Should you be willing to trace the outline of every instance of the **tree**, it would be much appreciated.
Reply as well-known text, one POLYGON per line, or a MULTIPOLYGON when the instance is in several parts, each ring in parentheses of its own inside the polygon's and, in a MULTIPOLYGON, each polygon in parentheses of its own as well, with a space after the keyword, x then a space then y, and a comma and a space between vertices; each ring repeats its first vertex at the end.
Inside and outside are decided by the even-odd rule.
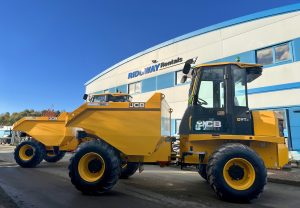
POLYGON ((51 117, 55 117, 59 115, 60 113, 60 111, 55 111, 50 109, 41 111, 36 111, 32 109, 26 109, 23 111, 19 112, 15 112, 11 114, 8 112, 1 114, 0 115, 0 126, 8 126, 12 125, 17 121, 24 117, 37 117, 42 116, 51 117))

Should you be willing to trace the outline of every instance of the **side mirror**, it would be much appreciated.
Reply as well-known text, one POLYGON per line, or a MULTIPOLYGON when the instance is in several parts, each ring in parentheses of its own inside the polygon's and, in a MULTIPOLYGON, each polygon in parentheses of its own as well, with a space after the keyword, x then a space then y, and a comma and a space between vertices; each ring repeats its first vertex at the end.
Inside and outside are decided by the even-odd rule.
POLYGON ((196 62, 197 58, 197 57, 190 59, 186 61, 184 66, 183 70, 182 70, 184 74, 188 74, 191 68, 191 64, 194 64, 196 62))
POLYGON ((186 62, 185 63, 183 70, 182 69, 183 74, 186 74, 184 75, 188 74, 191 68, 191 65, 188 61, 186 62))
POLYGON ((84 94, 83 96, 83 100, 87 100, 88 96, 88 94, 84 94))
POLYGON ((187 75, 183 75, 180 82, 181 84, 185 83, 187 79, 187 75))

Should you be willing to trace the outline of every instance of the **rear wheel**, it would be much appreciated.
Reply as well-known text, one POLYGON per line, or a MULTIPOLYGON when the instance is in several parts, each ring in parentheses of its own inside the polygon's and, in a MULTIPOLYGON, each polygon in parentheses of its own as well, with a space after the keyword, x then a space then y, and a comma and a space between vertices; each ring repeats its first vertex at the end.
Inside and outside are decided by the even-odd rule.
POLYGON ((37 166, 43 159, 45 154, 46 154, 44 146, 38 142, 34 140, 28 140, 30 141, 25 141, 19 144, 15 149, 14 154, 14 158, 17 164, 21 166, 21 167, 32 168, 37 166))
POLYGON ((70 160, 69 169, 69 175, 74 186, 79 190, 85 194, 93 194, 91 195, 100 194, 109 191, 116 183, 118 180, 121 172, 120 161, 119 157, 115 149, 109 145, 102 141, 96 140, 92 141, 86 142, 79 146, 75 153, 70 160))
POLYGON ((44 160, 50 163, 54 163, 59 161, 60 160, 65 156, 66 152, 58 151, 60 152, 56 153, 54 151, 52 152, 47 152, 44 157, 44 160))
POLYGON ((121 173, 120 178, 123 179, 127 179, 134 174, 137 170, 139 166, 139 164, 138 163, 128 162, 127 163, 123 163, 121 166, 121 173))
POLYGON ((206 169, 207 165, 205 164, 200 164, 199 167, 198 172, 201 177, 206 180, 207 180, 207 174, 206 169))
POLYGON ((221 146, 218 150, 213 153, 209 159, 207 169, 207 174, 208 180, 211 186, 216 193, 221 199, 229 201, 249 201, 258 197, 262 193, 267 180, 267 172, 263 162, 261 158, 251 149, 243 144, 234 143, 232 144, 228 144, 221 146))

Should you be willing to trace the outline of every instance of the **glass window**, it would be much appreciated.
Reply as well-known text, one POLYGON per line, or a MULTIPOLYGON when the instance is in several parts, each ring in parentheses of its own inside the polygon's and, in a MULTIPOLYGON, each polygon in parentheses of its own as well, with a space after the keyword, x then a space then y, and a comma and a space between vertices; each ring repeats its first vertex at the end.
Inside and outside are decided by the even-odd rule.
POLYGON ((257 63, 263 65, 268 65, 273 63, 273 58, 272 47, 268 48, 266 48, 264 49, 258 50, 256 56, 257 54, 257 63))
POLYGON ((233 70, 234 87, 235 91, 234 98, 234 105, 236 106, 240 106, 247 107, 246 92, 246 87, 245 83, 246 79, 246 73, 245 69, 241 69, 237 67, 234 67, 233 70))
POLYGON ((202 99, 198 102, 201 102, 201 100, 204 100, 203 105, 205 105, 205 107, 212 108, 213 108, 213 81, 202 81, 201 84, 199 92, 199 94, 198 98, 202 99))
POLYGON ((109 93, 109 89, 105 89, 107 90, 104 90, 104 93, 109 93))
POLYGON ((135 91, 135 83, 131 84, 129 84, 129 88, 128 86, 129 90, 128 88, 129 94, 133 94, 135 91))
POLYGON ((135 93, 141 93, 141 82, 137 82, 135 85, 135 93))
POLYGON ((283 44, 274 46, 259 50, 256 51, 256 55, 257 61, 258 64, 267 65, 289 60, 291 59, 291 53, 289 43, 285 43, 283 44))
POLYGON ((178 135, 179 133, 179 128, 181 121, 181 119, 176 119, 175 122, 175 134, 178 135))
POLYGON ((290 53, 289 44, 285 43, 287 44, 280 45, 275 47, 275 62, 285 61, 286 60, 290 60, 290 53))
POLYGON ((106 95, 97 95, 99 96, 94 96, 93 98, 93 102, 106 102, 106 95))
POLYGON ((202 69, 201 74, 201 81, 198 95, 198 99, 197 104, 198 104, 206 108, 223 108, 224 106, 224 75, 224 68, 222 67, 212 67, 210 68, 206 68, 202 69))
MULTIPOLYGON (((184 74, 183 74, 182 70, 178 71, 176 73, 176 85, 182 84, 181 81, 182 78, 184 74)), ((191 82, 191 78, 188 77, 186 81, 186 83, 191 82)))
POLYGON ((129 84, 128 88, 129 94, 141 93, 141 82, 135 82, 137 83, 133 83, 129 84))

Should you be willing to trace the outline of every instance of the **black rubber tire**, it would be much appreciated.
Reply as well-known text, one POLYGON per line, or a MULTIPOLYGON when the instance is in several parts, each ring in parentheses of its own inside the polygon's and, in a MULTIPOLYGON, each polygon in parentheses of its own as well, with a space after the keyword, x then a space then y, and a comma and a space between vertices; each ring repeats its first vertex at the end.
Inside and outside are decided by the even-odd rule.
POLYGON ((230 143, 222 146, 213 153, 209 159, 207 167, 207 172, 208 182, 219 198, 226 201, 237 202, 248 202, 253 199, 258 198, 263 191, 265 185, 267 181, 267 171, 264 164, 263 160, 252 149, 245 145, 237 143, 230 143), (223 169, 226 163, 233 158, 242 158, 250 162, 254 169, 255 173, 255 177, 254 182, 251 187, 245 190, 238 190, 234 189, 227 184, 224 178, 223 173, 223 169))
POLYGON ((35 167, 42 162, 43 158, 46 153, 44 146, 40 143, 34 140, 29 140, 27 141, 22 142, 15 148, 14 153, 14 158, 17 164, 25 168, 33 168, 35 167), (34 150, 33 155, 33 156, 30 160, 26 161, 21 159, 19 155, 20 148, 24 146, 24 145, 28 145, 32 146, 34 150))
POLYGON ((121 173, 121 168, 120 164, 121 164, 120 160, 119 155, 115 149, 111 146, 104 142, 99 140, 94 140, 92 141, 84 142, 79 146, 73 155, 70 160, 69 168, 69 176, 73 185, 80 191, 84 194, 91 195, 98 195, 106 192, 110 190, 117 182, 121 173), (78 168, 78 164, 81 158, 86 154, 91 152, 94 152, 99 154, 103 159, 105 163, 105 170, 103 176, 98 180, 94 182, 89 182, 82 179, 79 173, 78 168))
POLYGON ((135 173, 139 167, 139 164, 138 163, 128 162, 126 165, 126 167, 121 168, 121 172, 120 179, 127 179, 135 173))
POLYGON ((207 180, 207 173, 206 169, 207 165, 205 164, 200 164, 199 167, 198 172, 199 174, 203 179, 207 180))
POLYGON ((53 156, 49 156, 48 154, 45 154, 44 159, 46 162, 53 163, 57 162, 63 158, 65 156, 66 152, 60 151, 59 150, 58 154, 54 154, 53 156))

